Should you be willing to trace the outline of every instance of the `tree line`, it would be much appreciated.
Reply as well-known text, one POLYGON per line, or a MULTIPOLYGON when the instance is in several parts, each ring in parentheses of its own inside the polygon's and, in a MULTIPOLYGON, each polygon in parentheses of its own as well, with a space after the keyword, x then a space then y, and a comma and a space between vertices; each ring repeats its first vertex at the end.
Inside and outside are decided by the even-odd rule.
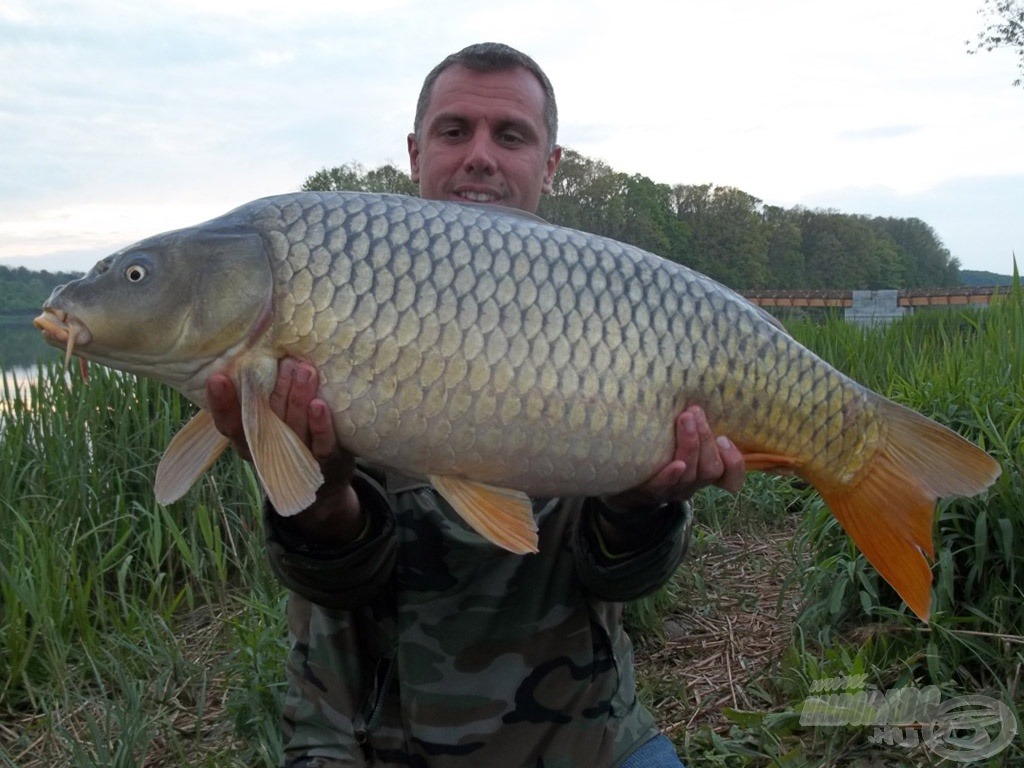
MULTIPOLYGON (((710 184, 692 185, 658 183, 643 175, 618 172, 603 162, 565 148, 551 194, 542 198, 539 214, 550 222, 627 242, 697 270, 736 289, 844 289, 935 288, 961 285, 958 260, 952 257, 930 225, 917 218, 871 217, 826 210, 772 206, 737 188, 710 184)), ((368 170, 356 162, 321 170, 304 180, 304 190, 347 190, 417 194, 417 188, 405 172, 389 164, 368 170)))
POLYGON ((19 315, 31 312, 38 313, 54 288, 58 285, 68 282, 81 276, 82 272, 55 272, 31 270, 24 267, 12 268, 0 266, 0 317, 7 315, 19 315))
MULTIPOLYGON (((917 218, 884 218, 797 207, 787 209, 769 204, 737 188, 710 184, 692 185, 658 183, 643 175, 618 172, 603 162, 566 148, 550 195, 543 196, 539 214, 551 222, 627 242, 696 269, 736 289, 843 289, 938 288, 962 285, 958 260, 952 257, 930 225, 917 218)), ((347 190, 416 195, 419 189, 406 172, 389 163, 370 170, 355 162, 320 170, 304 179, 303 190, 347 190)), ((38 311, 55 286, 79 277, 81 273, 37 271, 0 266, 0 316, 38 311)))

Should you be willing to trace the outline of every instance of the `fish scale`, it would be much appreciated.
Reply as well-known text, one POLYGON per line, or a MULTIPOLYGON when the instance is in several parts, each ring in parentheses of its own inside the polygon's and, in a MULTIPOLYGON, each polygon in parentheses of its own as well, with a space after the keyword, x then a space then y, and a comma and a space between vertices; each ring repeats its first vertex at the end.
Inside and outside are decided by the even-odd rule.
MULTIPOLYGON (((454 209, 426 201, 354 195, 330 198, 310 194, 279 209, 269 205, 253 222, 275 247, 277 262, 290 266, 279 273, 285 327, 299 332, 286 338, 293 354, 308 355, 321 371, 324 391, 342 403, 336 425, 350 449, 365 457, 427 474, 465 473, 470 465, 484 482, 523 489, 536 495, 602 493, 642 482, 671 456, 671 420, 687 401, 701 401, 713 422, 721 422, 728 408, 738 413, 728 432, 741 444, 771 436, 785 454, 858 470, 857 456, 834 427, 835 412, 858 393, 837 379, 823 390, 835 403, 815 430, 780 431, 788 401, 769 391, 775 409, 759 409, 747 391, 764 392, 772 383, 768 373, 791 363, 778 349, 803 351, 775 340, 779 332, 707 278, 618 243, 549 227, 546 234, 537 222, 470 207, 454 209), (426 254, 441 262, 420 267, 418 280, 403 280, 413 260, 404 244, 429 221, 437 221, 426 254), (704 365, 687 350, 689 339, 707 337, 705 347, 734 350, 742 365, 704 365), (315 243, 346 243, 350 247, 332 255, 333 269, 314 278, 308 238, 313 232, 315 243), (528 458, 519 454, 536 425, 521 422, 523 411, 546 431, 528 458), (398 418, 424 401, 447 405, 446 411, 428 410, 429 418, 398 418), (438 338, 413 332, 441 306, 438 338), (518 289, 497 287, 514 272, 533 276, 518 289), (497 365, 520 338, 517 370, 497 365), (338 354, 337 338, 354 340, 348 355, 338 354), (314 332, 313 313, 297 314, 311 303, 323 332, 314 332), (354 295, 331 300, 348 284, 354 295), (396 338, 395 329, 407 317, 406 332, 396 338), (595 359, 607 362, 595 381, 595 359), (545 259, 528 257, 524 243, 545 259), (681 310, 687 323, 670 322, 681 310), (530 387, 515 388, 517 378, 530 387)), ((796 413, 807 406, 801 399, 789 404, 796 413)), ((830 406, 828 396, 814 407, 830 406)))
MULTIPOLYGON (((505 209, 363 193, 298 193, 256 200, 207 223, 146 239, 107 258, 84 278, 55 290, 37 321, 47 340, 98 362, 160 379, 204 407, 206 378, 217 370, 229 373, 241 395, 243 423, 261 481, 277 511, 292 515, 310 504, 323 477, 308 450, 269 408, 279 358, 290 355, 314 363, 341 443, 364 459, 428 478, 477 531, 515 552, 530 552, 537 541, 528 496, 608 495, 638 486, 674 455, 674 418, 688 403, 702 406, 715 433, 726 435, 743 451, 748 468, 797 474, 812 483, 866 555, 923 619, 929 614, 932 514, 938 496, 979 494, 999 475, 998 463, 951 431, 862 387, 797 343, 764 312, 704 275, 626 244, 557 226, 505 209), (168 326, 185 330, 167 350, 168 326), (128 267, 146 278, 127 282, 128 267)), ((157 498, 167 503, 181 496, 226 445, 203 410, 173 440, 157 472, 157 498)))

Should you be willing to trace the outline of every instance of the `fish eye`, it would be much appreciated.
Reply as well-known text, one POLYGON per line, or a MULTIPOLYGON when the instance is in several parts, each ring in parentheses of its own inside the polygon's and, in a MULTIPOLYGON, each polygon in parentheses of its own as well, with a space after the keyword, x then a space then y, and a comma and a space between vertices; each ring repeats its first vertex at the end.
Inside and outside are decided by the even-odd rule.
POLYGON ((128 281, 132 283, 137 283, 142 281, 147 275, 147 271, 146 267, 140 264, 130 264, 125 270, 125 276, 128 281))

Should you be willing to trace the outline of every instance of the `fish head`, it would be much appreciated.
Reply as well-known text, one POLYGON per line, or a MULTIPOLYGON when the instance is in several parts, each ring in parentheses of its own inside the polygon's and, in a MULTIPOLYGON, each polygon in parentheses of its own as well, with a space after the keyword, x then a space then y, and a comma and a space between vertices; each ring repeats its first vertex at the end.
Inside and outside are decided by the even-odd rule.
POLYGON ((160 380, 186 393, 201 390, 207 376, 230 365, 231 359, 252 345, 270 323, 274 280, 263 238, 256 232, 241 226, 216 229, 200 226, 148 238, 102 259, 82 278, 57 287, 43 306, 43 312, 34 321, 47 343, 66 349, 66 362, 72 354, 114 368, 160 380))

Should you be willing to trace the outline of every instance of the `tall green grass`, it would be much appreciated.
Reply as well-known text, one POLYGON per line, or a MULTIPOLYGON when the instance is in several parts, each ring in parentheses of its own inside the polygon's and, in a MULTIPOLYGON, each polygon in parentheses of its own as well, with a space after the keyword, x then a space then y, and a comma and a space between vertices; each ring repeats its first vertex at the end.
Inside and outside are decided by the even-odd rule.
MULTIPOLYGON (((1021 578, 1024 574, 1024 483, 1024 303, 1018 293, 986 310, 923 313, 882 329, 867 330, 839 323, 794 328, 795 336, 865 385, 940 421, 986 449, 1002 466, 1002 475, 988 493, 974 499, 941 502, 938 515, 937 538, 939 561, 935 566, 936 588, 933 609, 936 623, 967 614, 995 631, 1024 629, 1016 607, 1024 605, 1021 578)), ((835 600, 837 609, 828 611, 828 624, 871 617, 862 607, 877 604, 877 588, 867 601, 835 600)), ((821 512, 807 529, 807 535, 824 546, 824 540, 836 526, 821 512)), ((833 595, 877 580, 872 575, 829 580, 828 588, 833 595)), ((838 557, 843 553, 833 548, 827 556, 838 557)), ((819 558, 827 551, 819 546, 819 558)))
MULTIPOLYGON (((227 713, 229 701, 208 701, 213 675, 237 677, 238 692, 248 692, 257 706, 237 697, 230 704, 238 714, 255 706, 270 723, 275 719, 263 697, 274 696, 282 658, 281 593, 266 566, 257 514, 259 494, 255 479, 247 464, 229 456, 184 501, 167 508, 155 503, 152 488, 155 467, 166 444, 194 408, 158 384, 94 367, 87 382, 64 372, 57 360, 38 369, 35 380, 20 387, 5 379, 0 424, 0 626, 0 737, 0 764, 140 765, 160 754, 216 753, 217 744, 207 744, 209 706, 227 713), (263 677, 246 654, 273 655, 263 677), (277 610, 272 615, 251 609, 254 595, 277 610), (203 726, 183 733, 177 721, 190 719, 203 726)), ((260 745, 237 750, 231 727, 221 738, 233 759, 260 745)))
MULTIPOLYGON (((799 729, 796 714, 817 680, 861 674, 881 690, 938 686, 944 701, 967 695, 983 695, 1007 704, 1019 718, 1024 694, 1024 451, 1024 300, 1018 283, 1012 296, 986 309, 922 312, 882 328, 865 329, 834 319, 823 324, 799 323, 791 328, 797 339, 867 386, 940 421, 986 449, 1002 465, 1002 475, 988 493, 976 498, 941 501, 937 512, 933 612, 929 625, 920 623, 854 547, 817 496, 804 496, 805 515, 793 547, 802 564, 797 568, 806 599, 790 652, 780 661, 769 686, 777 697, 777 710, 742 720, 749 728, 738 727, 737 739, 756 739, 763 747, 744 755, 735 765, 776 765, 783 755, 791 765, 876 759, 911 765, 937 762, 937 757, 923 749, 885 748, 870 744, 871 727, 799 729)), ((1024 766, 1024 745, 1019 735, 1008 748, 984 764, 1024 766)))
MULTIPOLYGON (((790 647, 747 692, 749 701, 764 702, 760 711, 725 711, 733 725, 728 732, 705 728, 679 735, 678 747, 687 765, 756 766, 815 766, 830 765, 891 766, 943 764, 938 755, 922 747, 877 743, 873 725, 801 726, 800 710, 822 682, 862 675, 867 687, 886 692, 937 686, 945 703, 967 695, 982 695, 1007 705, 1024 729, 1021 713, 1024 700, 1024 300, 1018 279, 1013 295, 986 309, 921 311, 885 327, 864 328, 831 316, 823 321, 795 320, 788 325, 794 336, 856 380, 953 428, 988 451, 1002 466, 1002 476, 987 493, 973 499, 941 500, 936 515, 933 614, 928 625, 921 624, 860 554, 815 492, 798 482, 758 475, 749 475, 738 500, 713 492, 698 499, 697 553, 716 537, 738 526, 755 531, 796 514, 799 521, 791 548, 794 571, 788 582, 797 584, 804 598, 790 647)), ((663 591, 628 608, 627 617, 634 631, 657 638, 662 611, 699 612, 706 588, 698 565, 686 565, 663 591)), ((1020 732, 1005 750, 974 764, 1024 767, 1024 740, 1020 732)), ((953 734, 966 740, 976 736, 967 729, 953 734)), ((909 722, 910 731, 921 736, 919 726, 909 722)))
MULTIPOLYGON (((277 723, 284 657, 283 594, 267 568, 258 519, 259 489, 250 467, 230 454, 181 502, 165 509, 155 503, 151 486, 160 454, 193 408, 158 384, 93 367, 88 381, 63 373, 57 353, 26 390, 5 383, 0 408, 0 766, 273 765, 281 752, 277 723)), ((691 762, 728 765, 820 764, 837 756, 874 755, 857 729, 803 730, 794 725, 800 704, 817 678, 865 672, 878 687, 937 684, 947 697, 979 691, 1020 707, 1024 618, 1024 301, 1018 293, 988 310, 920 314, 883 329, 865 330, 838 322, 794 325, 796 337, 865 384, 943 422, 987 448, 1003 465, 1003 475, 989 494, 978 499, 942 502, 938 521, 935 614, 929 626, 920 625, 859 555, 818 500, 792 482, 752 477, 739 501, 715 493, 702 500, 696 547, 709 546, 732 526, 758 527, 799 509, 803 521, 793 546, 806 599, 791 649, 764 682, 754 700, 776 701, 762 713, 737 714, 735 731, 688 744, 691 762)), ((650 633, 675 599, 676 585, 630 611, 634 628, 650 633)), ((1024 765, 1019 737, 999 763, 1024 765)))

